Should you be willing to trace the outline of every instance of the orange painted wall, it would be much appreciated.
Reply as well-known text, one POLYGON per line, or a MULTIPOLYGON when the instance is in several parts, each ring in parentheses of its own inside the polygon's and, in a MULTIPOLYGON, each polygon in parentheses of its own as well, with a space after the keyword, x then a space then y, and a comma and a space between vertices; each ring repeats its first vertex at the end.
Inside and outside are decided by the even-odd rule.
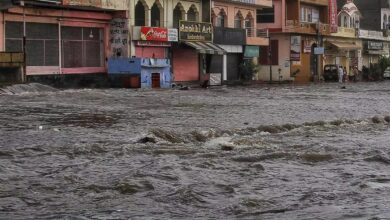
POLYGON ((149 58, 153 58, 153 54, 154 54, 154 58, 163 59, 167 58, 166 57, 165 52, 166 48, 164 47, 144 47, 136 46, 135 49, 135 53, 136 57, 149 58))
POLYGON ((199 63, 198 54, 196 50, 188 48, 178 48, 173 50, 173 73, 174 77, 173 81, 198 81, 199 79, 199 63))

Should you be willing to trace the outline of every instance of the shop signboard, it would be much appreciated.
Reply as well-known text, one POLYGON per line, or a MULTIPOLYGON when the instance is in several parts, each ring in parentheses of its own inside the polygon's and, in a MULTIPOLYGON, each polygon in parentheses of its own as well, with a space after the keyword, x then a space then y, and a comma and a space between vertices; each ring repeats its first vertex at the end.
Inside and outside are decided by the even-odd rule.
POLYGON ((189 21, 180 21, 179 26, 179 40, 182 41, 196 41, 211 42, 213 39, 213 31, 212 24, 210 23, 197 22, 189 21))
POLYGON ((329 12, 329 16, 328 14, 329 20, 330 32, 333 33, 337 33, 338 31, 338 18, 337 16, 338 12, 337 5, 337 1, 335 0, 329 0, 329 6, 328 8, 329 12))
POLYGON ((164 42, 168 41, 168 32, 166 28, 152 27, 141 27, 141 31, 140 32, 141 36, 141 40, 148 41, 164 41, 164 42))
POLYGON ((170 42, 156 41, 137 41, 136 45, 138 46, 155 47, 170 47, 171 45, 171 43, 170 42))
POLYGON ((168 41, 171 42, 177 42, 178 40, 178 30, 174 28, 169 28, 168 31, 168 41))
POLYGON ((156 27, 147 27, 143 26, 140 30, 140 40, 147 41, 172 42, 178 41, 178 38, 177 29, 171 29, 156 27))
POLYGON ((367 49, 372 50, 383 50, 384 46, 383 47, 383 42, 368 41, 367 48, 367 49))
POLYGON ((290 47, 290 60, 293 61, 300 61, 301 55, 301 36, 291 36, 290 47))
POLYGON ((245 48, 244 57, 248 58, 259 57, 260 51, 259 46, 252 46, 249 45, 245 46, 245 48))
POLYGON ((324 47, 315 47, 314 50, 314 54, 316 55, 320 55, 324 54, 325 50, 324 47))

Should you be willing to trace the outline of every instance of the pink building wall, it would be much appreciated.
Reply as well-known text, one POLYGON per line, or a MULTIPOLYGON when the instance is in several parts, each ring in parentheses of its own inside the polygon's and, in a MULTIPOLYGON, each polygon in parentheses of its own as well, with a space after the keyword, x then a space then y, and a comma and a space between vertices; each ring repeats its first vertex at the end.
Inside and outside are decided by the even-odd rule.
POLYGON ((199 60, 197 51, 195 49, 179 48, 173 51, 173 69, 174 77, 173 81, 198 81, 199 79, 199 60))
MULTIPOLYGON (((104 37, 103 41, 104 49, 104 58, 107 58, 110 52, 109 37, 109 23, 112 18, 110 14, 105 13, 81 11, 58 10, 54 9, 26 8, 24 12, 26 15, 25 20, 28 22, 45 23, 58 24, 62 26, 85 27, 102 28, 104 37)), ((105 61, 103 67, 88 67, 66 68, 62 68, 59 66, 27 66, 27 75, 39 75, 62 74, 77 74, 100 73, 107 73, 107 64, 105 61)), ((8 9, 8 12, 4 12, 0 20, 3 19, 0 26, 1 42, 0 50, 4 50, 4 23, 7 21, 12 21, 23 22, 23 8, 18 7, 8 9)))
POLYGON ((268 29, 276 29, 281 30, 285 25, 285 0, 274 0, 273 3, 275 10, 275 22, 273 23, 258 23, 258 26, 261 26, 261 28, 268 29))
POLYGON ((136 57, 149 58, 153 58, 153 54, 154 56, 154 58, 163 59, 167 58, 166 57, 165 53, 166 49, 165 47, 146 47, 136 46, 135 49, 135 53, 136 57))
POLYGON ((225 27, 235 28, 234 27, 234 18, 238 11, 240 11, 244 19, 245 19, 248 14, 251 15, 254 20, 254 22, 253 27, 256 28, 256 9, 255 7, 251 7, 239 5, 232 3, 224 2, 220 2, 214 1, 214 6, 212 10, 215 15, 218 15, 222 9, 226 13, 227 19, 227 26, 225 23, 225 27))

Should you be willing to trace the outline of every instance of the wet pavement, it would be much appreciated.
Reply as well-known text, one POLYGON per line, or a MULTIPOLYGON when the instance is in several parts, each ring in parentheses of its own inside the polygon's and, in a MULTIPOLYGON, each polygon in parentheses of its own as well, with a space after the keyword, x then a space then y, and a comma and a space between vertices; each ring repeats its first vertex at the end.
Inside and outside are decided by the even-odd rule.
POLYGON ((0 219, 213 219, 370 219, 390 219, 390 81, 376 83, 366 83, 346 84, 346 90, 335 83, 304 86, 285 85, 277 86, 195 89, 186 91, 170 90, 86 89, 60 91, 36 84, 0 90, 0 219))

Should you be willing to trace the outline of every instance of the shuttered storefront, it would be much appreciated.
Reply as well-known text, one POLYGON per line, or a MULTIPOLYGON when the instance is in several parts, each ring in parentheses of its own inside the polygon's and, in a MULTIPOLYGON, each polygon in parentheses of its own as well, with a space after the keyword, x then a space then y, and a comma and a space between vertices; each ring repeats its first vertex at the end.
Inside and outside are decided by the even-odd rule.
MULTIPOLYGON (((103 41, 103 29, 97 28, 71 27, 65 26, 61 28, 62 64, 62 68, 93 67, 104 67, 104 60, 103 56, 104 52, 103 41)), ((26 60, 27 66, 59 66, 59 37, 58 24, 32 23, 26 23, 26 60)), ((12 21, 6 23, 6 30, 5 37, 6 51, 13 52, 19 52, 23 51, 23 22, 10 22, 12 21)))

